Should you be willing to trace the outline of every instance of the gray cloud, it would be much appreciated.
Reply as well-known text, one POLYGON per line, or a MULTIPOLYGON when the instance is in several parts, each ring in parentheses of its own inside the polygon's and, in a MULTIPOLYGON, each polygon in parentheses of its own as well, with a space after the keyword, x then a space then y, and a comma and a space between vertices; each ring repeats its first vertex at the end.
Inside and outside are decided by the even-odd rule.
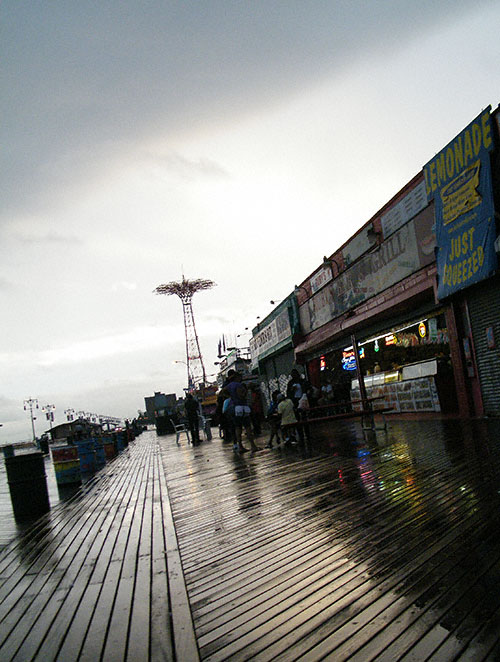
POLYGON ((227 179, 230 175, 221 165, 209 159, 203 158, 197 160, 189 159, 177 153, 171 153, 165 156, 159 156, 151 155, 149 162, 153 165, 158 167, 163 171, 180 179, 188 181, 192 181, 200 179, 227 179))
POLYGON ((40 245, 51 245, 56 244, 60 247, 69 247, 77 245, 82 245, 85 243, 83 239, 74 235, 64 235, 57 232, 45 232, 39 235, 33 234, 23 234, 17 233, 17 238, 25 245, 31 244, 40 245))
POLYGON ((468 11, 477 11, 479 5, 446 0, 406 3, 396 0, 363 3, 349 0, 230 2, 219 0, 200 2, 45 3, 40 0, 8 1, 2 4, 3 34, 0 49, 4 84, 3 117, 9 120, 3 124, 2 144, 5 163, 1 193, 5 209, 25 208, 40 204, 49 185, 64 186, 68 178, 82 176, 88 167, 128 141, 224 120, 229 114, 250 112, 257 105, 273 103, 276 99, 358 60, 399 48, 431 25, 438 30, 439 24, 468 11))

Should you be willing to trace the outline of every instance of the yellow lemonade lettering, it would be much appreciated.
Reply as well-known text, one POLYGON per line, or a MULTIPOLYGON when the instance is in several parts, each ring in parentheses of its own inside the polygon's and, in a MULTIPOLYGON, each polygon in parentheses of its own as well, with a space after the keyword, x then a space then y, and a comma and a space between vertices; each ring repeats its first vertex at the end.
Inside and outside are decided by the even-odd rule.
POLYGON ((440 153, 436 159, 437 173, 438 185, 440 185, 446 181, 446 176, 445 157, 444 153, 440 153))
POLYGON ((464 232, 462 235, 462 253, 465 255, 468 251, 468 232, 464 232))
POLYGON ((482 267, 482 266, 484 262, 484 253, 483 248, 480 244, 477 249, 478 259, 479 266, 482 267))
POLYGON ((481 148, 482 140, 481 128, 478 124, 474 123, 472 126, 472 137, 475 157, 479 154, 481 148))
POLYGON ((492 144, 492 139, 490 126, 489 119, 489 111, 483 114, 481 118, 482 131, 483 139, 483 144, 486 149, 490 148, 492 144))
POLYGON ((473 271, 475 274, 478 270, 477 253, 475 250, 472 256, 472 265, 473 271))
POLYGON ((454 173, 454 168, 455 164, 453 151, 451 147, 448 147, 446 151, 446 171, 448 178, 452 177, 454 173))
POLYGON ((456 172, 459 172, 464 166, 464 161, 463 148, 462 137, 458 136, 454 144, 455 168, 456 172))
POLYGON ((472 143, 470 133, 468 130, 465 132, 464 141, 464 165, 467 165, 468 161, 473 158, 472 145, 472 143))
POLYGON ((430 165, 430 180, 432 192, 437 190, 436 175, 435 167, 436 165, 434 160, 430 165))

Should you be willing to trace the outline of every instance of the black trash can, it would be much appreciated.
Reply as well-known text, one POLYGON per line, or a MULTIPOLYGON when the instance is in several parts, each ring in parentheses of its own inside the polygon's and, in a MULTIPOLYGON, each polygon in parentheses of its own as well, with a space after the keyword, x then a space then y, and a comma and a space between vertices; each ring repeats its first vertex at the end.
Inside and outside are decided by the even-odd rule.
POLYGON ((41 437, 39 441, 39 446, 41 451, 44 455, 48 455, 49 453, 49 441, 47 437, 41 437))
POLYGON ((5 463, 10 494, 15 517, 21 519, 32 518, 50 511, 50 506, 45 469, 44 458, 40 452, 34 452, 5 458, 5 463))

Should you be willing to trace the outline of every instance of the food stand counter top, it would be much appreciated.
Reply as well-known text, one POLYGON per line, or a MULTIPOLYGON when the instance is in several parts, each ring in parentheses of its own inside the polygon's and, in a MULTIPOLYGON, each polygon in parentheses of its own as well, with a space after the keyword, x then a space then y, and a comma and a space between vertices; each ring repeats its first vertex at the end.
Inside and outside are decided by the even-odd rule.
MULTIPOLYGON (((397 412, 441 411, 438 393, 435 380, 437 373, 437 359, 432 359, 402 366, 399 370, 393 370, 363 377, 368 398, 380 398, 380 407, 391 407, 397 412)), ((353 379, 351 385, 351 401, 359 400, 360 392, 358 379, 353 379)))

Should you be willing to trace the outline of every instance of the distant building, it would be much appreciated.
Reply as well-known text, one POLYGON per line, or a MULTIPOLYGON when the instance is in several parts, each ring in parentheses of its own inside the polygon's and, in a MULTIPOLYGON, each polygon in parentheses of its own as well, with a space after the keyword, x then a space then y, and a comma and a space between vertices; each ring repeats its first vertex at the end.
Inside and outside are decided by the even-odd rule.
POLYGON ((163 415, 167 414, 171 415, 175 412, 177 399, 176 394, 164 394, 160 392, 155 392, 154 396, 145 397, 145 402, 147 418, 149 423, 154 424, 158 415, 163 415))
POLYGON ((102 427, 99 423, 94 423, 82 418, 80 418, 73 421, 63 423, 53 427, 44 433, 50 435, 51 441, 72 441, 79 436, 83 436, 84 437, 102 432, 102 427))

